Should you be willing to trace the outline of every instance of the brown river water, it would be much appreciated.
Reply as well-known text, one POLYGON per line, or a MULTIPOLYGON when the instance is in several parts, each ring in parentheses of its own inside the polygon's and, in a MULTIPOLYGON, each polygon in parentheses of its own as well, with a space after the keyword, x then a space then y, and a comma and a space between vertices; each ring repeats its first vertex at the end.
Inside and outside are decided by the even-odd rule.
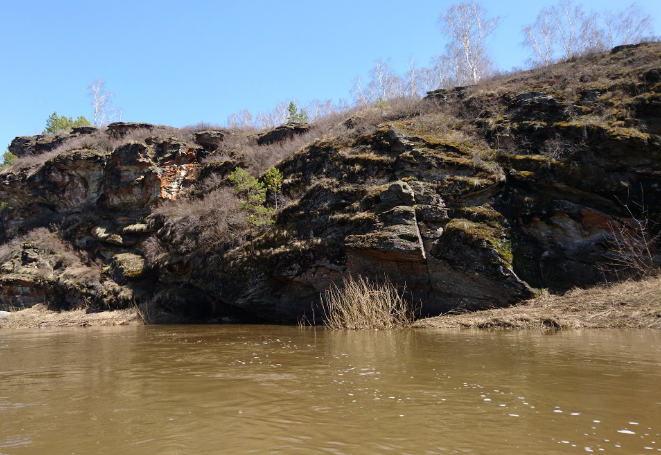
POLYGON ((591 453, 637 454, 661 452, 661 333, 648 331, 580 331, 567 333, 447 331, 333 332, 320 329, 254 325, 250 326, 176 326, 0 331, 0 454, 314 454, 552 454, 591 453))

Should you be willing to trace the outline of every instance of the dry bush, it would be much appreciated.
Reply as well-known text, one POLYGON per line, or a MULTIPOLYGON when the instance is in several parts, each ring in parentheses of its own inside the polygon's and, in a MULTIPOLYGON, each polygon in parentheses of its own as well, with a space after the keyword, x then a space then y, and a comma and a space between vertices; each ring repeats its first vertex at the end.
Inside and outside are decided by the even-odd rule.
POLYGON ((24 236, 13 240, 11 243, 15 249, 19 249, 23 247, 31 247, 42 251, 56 263, 59 263, 61 267, 67 267, 80 264, 80 259, 69 244, 65 242, 55 233, 44 227, 32 230, 24 236))
POLYGON ((138 128, 132 130, 120 137, 112 139, 111 148, 109 151, 111 151, 118 147, 133 141, 141 142, 145 142, 148 138, 152 138, 157 141, 169 138, 175 138, 185 142, 193 142, 194 138, 194 132, 199 131, 189 127, 180 129, 162 125, 155 125, 151 128, 138 128))
POLYGON ((193 135, 198 129, 194 126, 181 129, 160 125, 156 125, 151 128, 139 128, 132 130, 120 137, 116 138, 110 137, 107 129, 100 129, 91 134, 77 136, 67 140, 54 149, 50 151, 35 155, 29 155, 17 159, 11 166, 7 166, 3 171, 11 169, 34 168, 42 165, 49 160, 71 150, 92 149, 109 153, 121 146, 134 141, 144 142, 149 138, 159 141, 168 138, 175 138, 187 142, 193 142, 193 135))
POLYGON ((659 274, 659 266, 656 260, 656 256, 659 252, 659 243, 661 236, 657 229, 656 223, 651 220, 648 210, 641 203, 640 214, 637 218, 628 205, 623 203, 631 218, 618 223, 609 223, 611 234, 607 242, 609 250, 607 263, 601 265, 602 271, 615 273, 618 278, 630 278, 639 279, 659 274))
MULTIPOLYGON (((92 286, 99 284, 101 269, 100 265, 87 261, 83 261, 70 244, 62 240, 57 233, 42 227, 33 230, 23 236, 16 237, 9 242, 0 246, 0 266, 13 258, 21 258, 21 252, 30 247, 39 252, 39 258, 30 263, 27 269, 30 275, 45 277, 52 275, 58 280, 74 282, 92 286)), ((22 263, 19 267, 23 267, 22 263)))
POLYGON ((152 265, 157 263, 160 256, 166 252, 166 251, 156 237, 157 236, 151 236, 145 240, 142 244, 142 249, 148 264, 152 265))
POLYGON ((287 140, 263 145, 252 145, 241 150, 241 156, 246 163, 254 175, 262 175, 277 163, 282 160, 292 155, 298 150, 316 139, 320 137, 320 131, 313 128, 312 130, 287 140))
POLYGON ((19 158, 14 161, 11 165, 7 166, 2 170, 6 172, 10 170, 19 169, 25 169, 32 168, 40 166, 49 160, 57 156, 65 150, 60 150, 65 146, 62 145, 51 151, 36 155, 28 155, 19 158))
POLYGON ((435 100, 431 99, 408 98, 402 97, 388 100, 381 105, 367 108, 356 109, 350 113, 351 117, 350 128, 357 130, 361 135, 365 130, 377 128, 375 127, 384 122, 390 121, 411 119, 429 113, 437 112, 443 104, 435 100))
POLYGON ((89 286, 95 286, 99 285, 101 272, 102 268, 100 264, 96 263, 91 263, 87 265, 80 262, 79 263, 70 265, 69 267, 66 267, 61 275, 61 279, 65 281, 69 281, 83 284, 89 286))
POLYGON ((194 132, 210 130, 214 130, 225 129, 224 127, 218 124, 207 122, 202 121, 195 124, 184 126, 178 130, 186 134, 189 134, 192 139, 194 132))
POLYGON ((240 204, 233 190, 227 187, 221 187, 200 198, 185 198, 166 202, 152 212, 152 216, 165 218, 165 228, 162 230, 163 234, 159 240, 152 240, 146 245, 147 253, 147 258, 152 264, 163 251, 179 254, 188 254, 200 249, 209 250, 228 247, 237 245, 243 240, 247 227, 246 213, 239 209, 240 204))
POLYGON ((24 240, 24 236, 19 236, 14 238, 8 242, 0 245, 0 266, 12 257, 14 253, 23 242, 24 240))
POLYGON ((219 147, 215 152, 203 160, 207 163, 233 159, 243 162, 250 173, 257 176, 263 174, 280 161, 290 156, 303 147, 327 134, 336 126, 335 119, 335 114, 323 118, 317 123, 312 124, 310 130, 302 134, 296 135, 293 138, 267 144, 259 145, 256 140, 256 135, 252 129, 246 128, 238 128, 231 130, 231 134, 226 135, 219 147))
POLYGON ((342 288, 333 284, 324 294, 322 300, 322 307, 326 326, 332 329, 367 329, 376 330, 408 327, 414 321, 414 311, 390 281, 386 280, 381 283, 372 282, 368 279, 359 276, 356 280, 352 277, 343 279, 342 288))
POLYGON ((579 142, 568 140, 559 134, 555 134, 554 136, 543 142, 539 149, 539 154, 549 157, 555 160, 561 160, 579 156, 589 151, 589 147, 584 140, 579 142))
POLYGON ((416 117, 411 121, 411 125, 416 132, 423 134, 437 137, 448 143, 462 144, 469 145, 487 146, 482 134, 475 128, 475 126, 452 114, 449 109, 439 108, 437 111, 426 113, 416 117))
POLYGON ((89 135, 82 135, 73 137, 65 141, 53 150, 35 155, 28 155, 17 159, 12 165, 7 167, 8 169, 35 168, 67 151, 85 149, 93 149, 101 151, 110 152, 115 148, 116 142, 108 137, 106 130, 100 129, 89 135))

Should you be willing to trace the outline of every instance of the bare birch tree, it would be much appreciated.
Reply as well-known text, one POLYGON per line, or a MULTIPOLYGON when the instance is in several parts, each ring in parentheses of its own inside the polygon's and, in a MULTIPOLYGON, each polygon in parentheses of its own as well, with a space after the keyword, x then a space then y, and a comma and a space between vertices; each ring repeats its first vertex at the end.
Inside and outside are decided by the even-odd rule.
POLYGON ((370 105, 372 101, 363 85, 363 81, 360 76, 356 76, 354 80, 353 85, 350 91, 354 98, 356 104, 360 106, 365 106, 370 105))
POLYGON ((534 66, 547 66, 553 63, 554 50, 553 49, 555 41, 554 36, 554 29, 549 8, 543 8, 537 16, 535 23, 526 26, 522 29, 524 36, 523 46, 529 48, 532 54, 530 61, 534 66))
POLYGON ((411 57, 408 68, 405 75, 405 95, 410 98, 419 98, 425 94, 421 93, 422 87, 421 74, 421 70, 415 66, 415 61, 411 57))
POLYGON ((255 126, 259 128, 272 128, 283 124, 287 122, 288 112, 288 106, 291 101, 295 102, 295 100, 288 101, 282 101, 278 102, 272 111, 262 112, 260 111, 257 115, 255 121, 255 126))
POLYGON ((638 4, 634 2, 623 10, 614 12, 608 12, 604 13, 604 20, 607 44, 611 48, 618 45, 635 44, 640 42, 645 38, 653 35, 652 19, 650 15, 646 14, 638 4))
POLYGON ((451 86, 454 82, 450 76, 451 70, 451 60, 445 55, 433 56, 430 62, 430 66, 419 70, 419 80, 422 89, 425 93, 434 90, 451 86))
POLYGON ((440 16, 439 21, 444 32, 451 40, 448 46, 448 55, 458 67, 454 70, 460 77, 470 83, 475 84, 486 75, 492 64, 486 48, 487 38, 495 31, 501 20, 499 17, 491 18, 487 17, 487 11, 478 3, 471 1, 453 5, 440 16))
POLYGON ((114 93, 106 92, 105 87, 105 82, 103 79, 97 78, 89 84, 88 89, 92 100, 90 104, 93 106, 94 110, 93 125, 98 128, 103 127, 115 120, 118 113, 121 120, 122 111, 121 108, 113 108, 112 105, 114 97, 114 93))
POLYGON ((384 101, 393 98, 401 97, 405 95, 405 84, 402 78, 397 75, 391 67, 390 59, 384 61, 381 59, 377 59, 374 66, 369 72, 369 80, 366 86, 363 86, 362 78, 358 77, 354 80, 354 84, 351 91, 358 105, 365 106, 373 104, 379 101, 384 101))
POLYGON ((253 117, 249 110, 245 109, 241 109, 238 113, 234 113, 230 114, 227 118, 227 124, 229 128, 248 128, 252 127, 253 123, 253 117))
POLYGON ((579 53, 583 50, 579 40, 580 28, 580 23, 584 13, 581 6, 577 6, 570 0, 562 0, 558 5, 551 7, 551 15, 553 19, 555 27, 555 38, 563 52, 565 59, 569 59, 579 53))
POLYGON ((386 60, 376 59, 374 67, 369 71, 370 81, 368 85, 369 90, 374 100, 386 100, 392 98, 403 96, 404 92, 404 84, 402 79, 392 70, 390 59, 386 60))
POLYGON ((599 28, 597 22, 597 15, 593 12, 585 13, 581 5, 576 5, 573 0, 561 0, 558 4, 550 8, 550 14, 553 21, 554 29, 554 38, 560 49, 563 58, 568 59, 590 50, 600 50, 604 48, 603 41, 603 33, 599 28))
POLYGON ((311 122, 321 118, 332 114, 336 111, 336 107, 334 105, 333 100, 330 99, 325 101, 314 100, 310 102, 305 106, 304 110, 308 115, 311 122))

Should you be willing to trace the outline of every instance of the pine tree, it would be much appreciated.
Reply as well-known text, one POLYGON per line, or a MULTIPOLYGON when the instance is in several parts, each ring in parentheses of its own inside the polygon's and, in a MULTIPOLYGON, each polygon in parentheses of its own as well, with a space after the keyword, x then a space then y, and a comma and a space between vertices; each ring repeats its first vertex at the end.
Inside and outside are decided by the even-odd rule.
POLYGON ((239 208, 248 212, 248 222, 255 227, 265 226, 274 223, 271 217, 272 213, 272 209, 265 207, 267 189, 264 184, 260 182, 241 168, 237 167, 230 176, 230 180, 234 183, 234 190, 242 204, 239 208))
POLYGON ((308 122, 308 117, 306 111, 302 109, 299 112, 295 102, 291 101, 287 109, 288 111, 288 115, 287 119, 288 123, 307 124, 308 122))
POLYGON ((66 116, 58 116, 56 112, 53 112, 48 118, 46 123, 46 127, 43 132, 43 134, 52 134, 57 132, 61 130, 65 130, 77 127, 87 126, 91 126, 91 124, 85 117, 81 116, 74 121, 71 117, 67 118, 66 116))

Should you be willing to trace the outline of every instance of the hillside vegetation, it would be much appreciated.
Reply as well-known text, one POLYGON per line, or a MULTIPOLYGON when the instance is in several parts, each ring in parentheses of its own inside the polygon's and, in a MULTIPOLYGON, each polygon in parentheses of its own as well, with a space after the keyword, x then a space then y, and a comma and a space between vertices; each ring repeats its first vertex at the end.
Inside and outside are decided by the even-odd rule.
POLYGON ((80 127, 50 135, 15 138, 9 150, 19 158, 0 172, 0 265, 1 307, 22 308, 45 302, 55 308, 120 309, 135 305, 176 313, 193 320, 297 322, 321 317, 320 294, 350 275, 390 281, 422 309, 419 315, 509 306, 537 295, 540 289, 558 292, 648 273, 659 265, 654 222, 661 211, 661 43, 642 43, 576 58, 543 68, 504 75, 469 86, 430 92, 424 99, 399 98, 322 117, 311 123, 290 123, 268 130, 221 128, 203 124, 181 129, 139 123, 114 123, 103 129, 80 127), (229 176, 239 167, 260 180, 274 167, 283 177, 280 193, 267 191, 265 205, 273 214, 273 223, 251 224, 229 176), (648 254, 640 266, 630 260, 632 252, 619 239, 648 240, 648 254))

